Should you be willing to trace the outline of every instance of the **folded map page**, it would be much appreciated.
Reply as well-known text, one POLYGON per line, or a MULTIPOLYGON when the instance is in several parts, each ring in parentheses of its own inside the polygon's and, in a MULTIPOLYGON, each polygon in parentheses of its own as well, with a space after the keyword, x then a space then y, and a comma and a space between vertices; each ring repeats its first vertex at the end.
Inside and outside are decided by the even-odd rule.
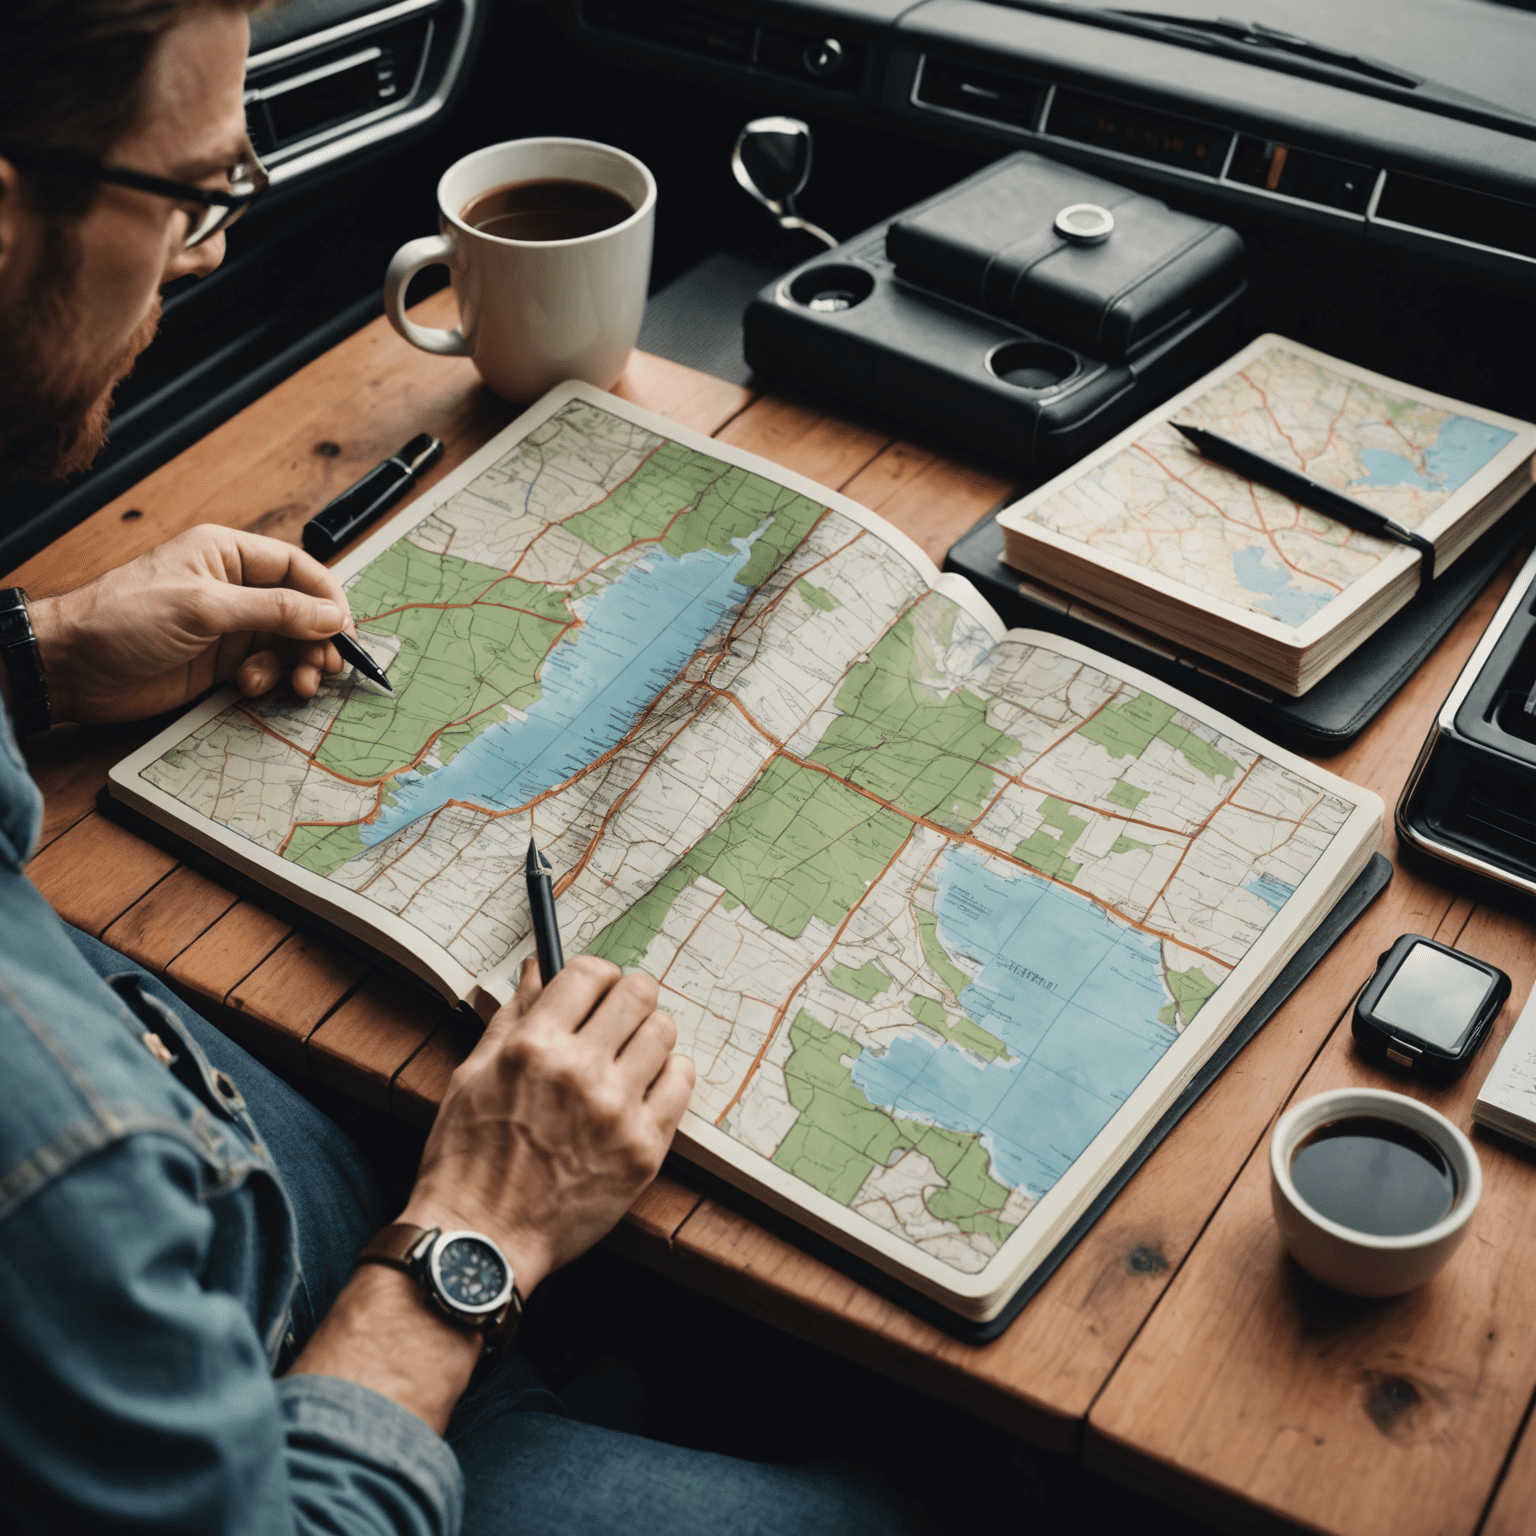
POLYGON ((1070 642, 1003 629, 968 583, 940 575, 911 541, 846 499, 584 387, 564 386, 341 567, 360 633, 398 690, 393 700, 346 673, 312 699, 211 700, 113 772, 114 792, 409 963, 451 997, 509 996, 516 962, 533 948, 522 871, 530 831, 553 861, 566 954, 590 951, 655 974, 699 1078, 684 1132, 690 1154, 938 1295, 987 1308, 1103 1181, 1371 855, 1381 823, 1377 800, 1070 642))

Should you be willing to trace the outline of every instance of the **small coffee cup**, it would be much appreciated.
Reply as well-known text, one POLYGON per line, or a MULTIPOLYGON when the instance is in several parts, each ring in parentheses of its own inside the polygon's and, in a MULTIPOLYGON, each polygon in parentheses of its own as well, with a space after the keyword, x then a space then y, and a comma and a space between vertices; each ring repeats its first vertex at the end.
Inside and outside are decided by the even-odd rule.
POLYGON ((384 311, 402 338, 433 354, 471 357, 488 386, 506 399, 526 403, 567 378, 578 378, 607 389, 619 378, 638 337, 648 288, 656 198, 655 178, 639 160, 619 149, 577 138, 532 138, 489 146, 464 157, 444 172, 437 189, 441 233, 406 243, 391 260, 384 282, 384 311), (560 239, 516 239, 486 232, 465 221, 463 213, 481 195, 509 184, 554 181, 585 183, 619 195, 633 212, 596 232, 560 239), (406 317, 405 290, 413 274, 436 262, 448 265, 462 323, 451 329, 424 328, 406 317))
POLYGON ((1368 1298, 1400 1295, 1426 1282, 1446 1264, 1464 1238, 1481 1193, 1481 1170, 1476 1152, 1464 1133, 1438 1112, 1406 1096, 1381 1089, 1347 1088, 1325 1092, 1295 1105, 1280 1118, 1271 1138, 1270 1159, 1273 1209, 1286 1248, 1301 1267, 1323 1283, 1349 1294, 1368 1298), (1383 1121, 1426 1140, 1443 1157, 1455 1186, 1445 1213, 1421 1230, 1383 1236, 1345 1225, 1315 1208, 1299 1190, 1292 1170, 1296 1155, 1309 1138, 1329 1127, 1352 1120, 1383 1121))

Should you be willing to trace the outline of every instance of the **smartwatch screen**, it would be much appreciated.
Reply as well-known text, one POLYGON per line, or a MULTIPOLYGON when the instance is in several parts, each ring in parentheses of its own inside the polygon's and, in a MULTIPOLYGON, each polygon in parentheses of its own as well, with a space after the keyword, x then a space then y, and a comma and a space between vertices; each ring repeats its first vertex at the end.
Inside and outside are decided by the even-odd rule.
POLYGON ((1380 1024, 1395 1026, 1441 1049, 1453 1051, 1478 1015, 1480 1007, 1497 981, 1484 970, 1465 964, 1449 955, 1421 943, 1409 950, 1371 1012, 1380 1024))

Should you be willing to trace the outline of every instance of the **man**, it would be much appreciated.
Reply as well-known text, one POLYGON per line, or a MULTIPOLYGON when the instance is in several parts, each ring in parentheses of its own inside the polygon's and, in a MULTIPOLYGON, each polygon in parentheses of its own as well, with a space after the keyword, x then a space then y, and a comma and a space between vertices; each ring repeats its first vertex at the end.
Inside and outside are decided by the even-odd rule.
MULTIPOLYGON (((531 974, 451 1081, 404 1211, 385 1211, 363 1160, 335 1127, 128 961, 59 922, 21 872, 37 836, 40 806, 7 726, 0 733, 0 1436, 0 1515, 7 1528, 52 1532, 515 1532, 655 1529, 900 1530, 902 1512, 851 1475, 732 1462, 578 1424, 500 1344, 536 1285, 607 1232, 656 1173, 694 1082, 652 980, 580 956, 545 990, 531 974)), ((83 467, 100 446, 112 388, 153 334, 162 284, 215 268, 224 250, 218 225, 254 181, 240 105, 248 29, 243 0, 10 0, 0 28, 0 470, 37 477, 83 467)), ((351 624, 344 592, 327 571, 294 547, 222 529, 200 528, 69 595, 36 602, 0 596, 8 641, 0 687, 17 726, 132 719, 179 707, 220 681, 253 695, 286 686, 307 697, 342 663, 328 638, 351 624)))

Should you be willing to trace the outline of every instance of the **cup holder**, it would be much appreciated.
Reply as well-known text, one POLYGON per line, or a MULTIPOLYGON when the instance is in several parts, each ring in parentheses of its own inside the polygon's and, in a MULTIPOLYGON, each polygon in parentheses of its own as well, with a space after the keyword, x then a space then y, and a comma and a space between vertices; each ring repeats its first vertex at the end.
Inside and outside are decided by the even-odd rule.
POLYGON ((815 266, 801 273, 789 286, 789 293, 795 302, 814 312, 833 313, 850 309, 867 299, 874 290, 875 278, 869 270, 854 265, 829 263, 815 266))
POLYGON ((1043 391, 1060 385, 1078 371, 1078 360, 1075 354, 1063 347, 1041 341, 1021 340, 1005 343, 994 350, 986 361, 990 371, 1002 381, 1022 390, 1043 391))

